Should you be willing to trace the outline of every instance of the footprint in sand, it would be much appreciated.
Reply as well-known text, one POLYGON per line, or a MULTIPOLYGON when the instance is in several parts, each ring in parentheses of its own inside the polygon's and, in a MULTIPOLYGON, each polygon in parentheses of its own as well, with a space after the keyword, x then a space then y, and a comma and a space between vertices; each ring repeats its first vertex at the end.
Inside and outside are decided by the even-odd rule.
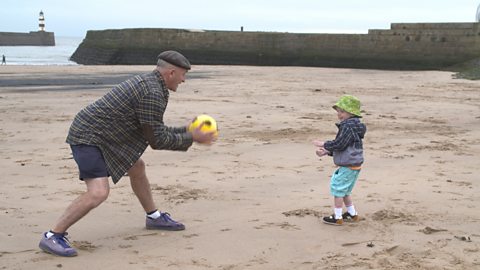
POLYGON ((256 229, 262 229, 270 227, 280 227, 281 229, 288 230, 300 230, 300 228, 298 226, 290 224, 291 223, 285 222, 277 223, 271 222, 269 222, 262 225, 253 227, 256 229))
POLYGON ((316 217, 321 217, 321 215, 318 211, 306 208, 302 208, 304 209, 298 209, 285 212, 281 213, 286 216, 288 216, 286 217, 293 216, 304 217, 310 215, 316 217))
POLYGON ((177 204, 184 203, 189 200, 196 200, 201 198, 205 199, 209 198, 207 190, 203 189, 191 189, 182 185, 172 185, 164 186, 152 185, 152 191, 160 191, 161 194, 167 196, 167 201, 173 202, 177 204))
POLYGON ((196 234, 190 234, 188 235, 183 235, 184 238, 190 238, 197 237, 200 235, 196 234))
POLYGON ((393 209, 383 209, 372 214, 371 216, 372 220, 377 221, 397 221, 395 222, 402 221, 413 221, 417 219, 412 215, 406 214, 402 212, 397 211, 393 209))
POLYGON ((16 160, 15 163, 17 163, 21 165, 22 166, 24 166, 28 164, 33 160, 31 159, 26 159, 22 160, 16 160))
POLYGON ((87 251, 91 252, 98 248, 98 246, 96 246, 91 243, 87 241, 73 241, 73 246, 79 249, 80 250, 87 251))

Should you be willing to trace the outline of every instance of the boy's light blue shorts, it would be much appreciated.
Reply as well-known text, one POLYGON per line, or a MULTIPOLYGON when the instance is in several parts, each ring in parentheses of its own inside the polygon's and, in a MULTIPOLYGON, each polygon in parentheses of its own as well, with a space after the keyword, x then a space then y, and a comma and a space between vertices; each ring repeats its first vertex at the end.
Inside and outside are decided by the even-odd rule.
POLYGON ((344 197, 350 195, 357 180, 360 172, 360 170, 353 170, 347 167, 339 167, 333 174, 331 178, 330 188, 330 192, 333 196, 338 197, 344 197))

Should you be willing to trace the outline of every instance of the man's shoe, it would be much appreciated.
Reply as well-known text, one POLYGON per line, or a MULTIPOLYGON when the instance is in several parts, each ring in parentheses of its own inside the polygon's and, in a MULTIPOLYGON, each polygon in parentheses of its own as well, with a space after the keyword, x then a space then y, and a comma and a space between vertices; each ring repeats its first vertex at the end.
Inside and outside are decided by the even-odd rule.
POLYGON ((163 230, 178 231, 183 230, 186 228, 183 224, 176 221, 170 218, 170 214, 165 212, 166 213, 161 213, 160 217, 156 218, 158 219, 154 219, 147 217, 146 220, 146 228, 149 230, 163 230))
POLYGON ((325 217, 323 218, 323 222, 326 224, 339 226, 343 224, 343 220, 342 218, 338 219, 336 219, 334 214, 330 215, 332 216, 325 217))
POLYGON ((342 216, 343 219, 347 222, 358 222, 360 218, 359 219, 358 212, 356 215, 352 215, 348 212, 345 212, 342 216))
POLYGON ((77 256, 77 251, 71 247, 69 242, 66 237, 67 233, 59 234, 60 233, 55 233, 48 238, 46 236, 47 232, 42 234, 42 238, 39 244, 39 248, 48 253, 60 256, 66 257, 70 257, 77 256))

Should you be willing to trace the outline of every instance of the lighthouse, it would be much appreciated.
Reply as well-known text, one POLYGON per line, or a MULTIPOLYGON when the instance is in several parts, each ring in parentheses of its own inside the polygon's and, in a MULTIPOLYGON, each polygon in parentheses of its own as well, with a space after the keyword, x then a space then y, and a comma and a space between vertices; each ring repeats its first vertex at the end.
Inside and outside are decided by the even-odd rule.
POLYGON ((476 22, 480 22, 480 4, 477 8, 476 18, 476 22))
POLYGON ((44 15, 43 11, 40 11, 39 16, 39 31, 45 31, 45 22, 44 15))

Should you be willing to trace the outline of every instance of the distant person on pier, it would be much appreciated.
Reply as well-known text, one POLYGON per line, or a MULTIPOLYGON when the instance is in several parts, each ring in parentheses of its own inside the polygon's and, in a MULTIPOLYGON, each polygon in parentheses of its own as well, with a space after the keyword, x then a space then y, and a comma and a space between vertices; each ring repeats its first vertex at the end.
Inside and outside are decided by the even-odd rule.
POLYGON ((2 55, 2 63, 0 64, 5 65, 6 65, 6 59, 5 55, 2 55))

